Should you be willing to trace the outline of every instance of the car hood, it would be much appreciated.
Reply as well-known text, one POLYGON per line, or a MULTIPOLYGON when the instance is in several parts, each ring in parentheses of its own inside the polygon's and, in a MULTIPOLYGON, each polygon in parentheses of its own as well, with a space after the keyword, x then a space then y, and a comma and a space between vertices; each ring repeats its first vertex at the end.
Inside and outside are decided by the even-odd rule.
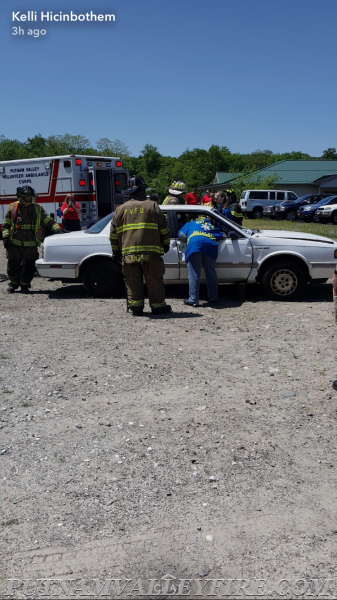
POLYGON ((49 236, 45 238, 44 243, 50 245, 55 245, 67 243, 75 244, 81 241, 87 240, 90 237, 98 238, 96 237, 101 234, 87 234, 85 229, 80 231, 72 232, 61 234, 49 236))
POLYGON ((317 242, 331 244, 337 244, 336 241, 326 237, 316 235, 303 232, 288 231, 278 230, 262 230, 261 232, 257 233, 253 237, 253 239, 259 238, 288 239, 305 241, 310 242, 317 242))

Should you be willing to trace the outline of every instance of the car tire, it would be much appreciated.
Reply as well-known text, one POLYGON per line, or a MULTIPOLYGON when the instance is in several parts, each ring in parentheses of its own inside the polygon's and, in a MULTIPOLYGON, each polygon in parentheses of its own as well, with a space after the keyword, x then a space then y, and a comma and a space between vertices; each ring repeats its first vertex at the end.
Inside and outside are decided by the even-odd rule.
POLYGON ((290 210, 286 215, 285 219, 289 221, 295 221, 296 219, 296 211, 292 210, 290 210))
POLYGON ((262 217, 262 209, 257 207, 256 209, 255 207, 252 213, 252 217, 255 219, 263 218, 262 217))
POLYGON ((336 225, 337 225, 337 211, 333 213, 331 217, 331 221, 336 225))
POLYGON ((319 218, 316 214, 316 212, 315 212, 312 218, 313 222, 318 223, 320 223, 320 219, 319 218))
POLYGON ((292 301, 297 299, 303 291, 306 283, 306 279, 303 271, 298 265, 292 262, 282 261, 275 263, 266 270, 262 277, 262 284, 264 292, 271 300, 292 301))
POLYGON ((118 296, 122 293, 124 289, 123 276, 121 270, 114 264, 112 260, 106 259, 99 259, 89 264, 83 272, 82 279, 85 289, 90 296, 101 298, 106 298, 118 296))

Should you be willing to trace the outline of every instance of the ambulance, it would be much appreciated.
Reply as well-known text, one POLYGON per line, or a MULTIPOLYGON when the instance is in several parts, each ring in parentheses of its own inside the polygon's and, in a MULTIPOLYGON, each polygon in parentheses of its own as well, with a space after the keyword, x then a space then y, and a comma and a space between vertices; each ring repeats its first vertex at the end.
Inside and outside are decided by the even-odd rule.
POLYGON ((16 200, 16 188, 27 185, 33 187, 37 195, 37 203, 41 204, 47 213, 52 215, 57 222, 61 224, 62 220, 61 206, 67 194, 71 193, 80 207, 80 214, 81 228, 85 229, 110 213, 127 199, 121 192, 127 188, 128 170, 123 168, 120 158, 77 155, 59 156, 8 161, 0 161, 0 223, 2 223, 10 204, 16 200))

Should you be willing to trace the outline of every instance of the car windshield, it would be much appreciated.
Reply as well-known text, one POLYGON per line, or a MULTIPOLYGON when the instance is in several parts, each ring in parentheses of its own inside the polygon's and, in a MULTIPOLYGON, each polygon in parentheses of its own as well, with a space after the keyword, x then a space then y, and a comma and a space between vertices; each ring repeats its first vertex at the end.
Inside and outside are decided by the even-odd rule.
POLYGON ((111 220, 113 216, 113 213, 110 213, 110 214, 106 216, 97 222, 93 225, 87 230, 86 229, 85 233, 92 234, 97 234, 102 232, 102 231, 111 220))

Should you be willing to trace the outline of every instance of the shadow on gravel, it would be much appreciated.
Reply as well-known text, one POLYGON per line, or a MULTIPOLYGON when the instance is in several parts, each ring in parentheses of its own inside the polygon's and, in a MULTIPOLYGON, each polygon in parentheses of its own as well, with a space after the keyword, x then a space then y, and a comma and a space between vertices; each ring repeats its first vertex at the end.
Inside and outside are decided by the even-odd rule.
MULTIPOLYGON (((245 289, 245 299, 240 297, 240 293, 236 284, 219 284, 219 303, 216 305, 208 305, 207 288, 205 284, 201 284, 200 291, 200 308, 210 307, 216 310, 222 309, 228 307, 239 307, 246 301, 254 303, 259 302, 271 302, 262 291, 262 287, 257 284, 247 285, 245 289)), ((47 295, 52 300, 76 298, 74 299, 82 299, 90 298, 81 284, 66 284, 53 291, 47 290, 36 290, 32 287, 31 295, 47 295)), ((308 284, 300 298, 295 302, 304 303, 315 303, 332 302, 332 287, 330 282, 323 284, 308 284)), ((166 299, 182 300, 188 298, 188 285, 183 284, 181 285, 166 284, 166 299)), ((125 295, 120 295, 116 299, 124 299, 125 295)), ((182 312, 181 317, 186 317, 187 313, 182 312)), ((116 298, 103 299, 112 301, 116 298)))

